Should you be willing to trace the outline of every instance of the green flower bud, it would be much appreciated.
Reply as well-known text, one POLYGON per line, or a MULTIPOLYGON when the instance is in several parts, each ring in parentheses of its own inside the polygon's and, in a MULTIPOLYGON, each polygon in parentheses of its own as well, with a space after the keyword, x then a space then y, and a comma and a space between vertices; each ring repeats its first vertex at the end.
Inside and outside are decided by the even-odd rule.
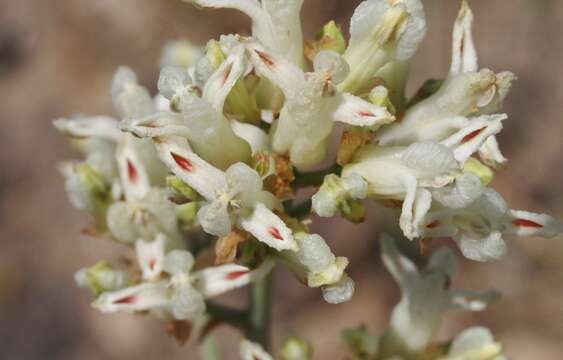
POLYGON ((344 330, 341 335, 343 340, 353 354, 355 359, 374 359, 378 352, 379 338, 368 333, 366 326, 363 324, 357 327, 344 330))
POLYGON ((169 175, 166 179, 166 183, 167 187, 171 193, 172 198, 173 198, 179 202, 187 202, 196 201, 201 199, 201 197, 195 190, 185 183, 178 177, 173 175, 169 175))
POLYGON ((188 203, 176 206, 176 213, 179 223, 181 229, 185 231, 192 230, 197 224, 197 213, 202 206, 203 206, 203 202, 197 201, 193 201, 188 203))
POLYGON ((382 106, 386 108, 392 114, 396 114, 396 109, 389 97, 389 92, 387 88, 381 85, 374 88, 370 93, 369 97, 369 101, 375 105, 382 106))
POLYGON ((341 54, 345 52, 347 45, 347 43, 340 27, 332 19, 330 22, 323 26, 321 30, 315 35, 315 39, 307 43, 305 51, 308 58, 312 61, 320 50, 331 50, 341 54))
POLYGON ((289 336, 284 342, 280 350, 279 357, 282 360, 307 360, 312 359, 313 353, 313 349, 310 343, 304 340, 294 336, 289 336))
POLYGON ((101 261, 91 267, 82 269, 77 272, 74 277, 76 282, 79 286, 90 290, 93 295, 97 296, 106 291, 114 291, 122 289, 130 284, 128 272, 114 270, 106 261, 101 261))

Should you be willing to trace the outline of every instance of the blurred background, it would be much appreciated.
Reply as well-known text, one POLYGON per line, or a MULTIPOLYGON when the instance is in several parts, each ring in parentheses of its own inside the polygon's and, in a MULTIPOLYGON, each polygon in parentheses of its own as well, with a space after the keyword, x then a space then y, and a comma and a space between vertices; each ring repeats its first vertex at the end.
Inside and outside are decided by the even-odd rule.
MULTIPOLYGON (((75 286, 72 275, 79 268, 103 258, 117 259, 124 249, 103 240, 89 238, 79 233, 90 220, 68 204, 56 166, 59 161, 77 156, 70 150, 67 140, 52 129, 51 120, 79 112, 90 114, 113 114, 109 92, 110 80, 117 65, 126 64, 138 72, 141 82, 155 92, 160 50, 165 41, 185 37, 200 44, 223 33, 248 32, 249 19, 234 11, 201 11, 177 0, 0 0, 0 217, 0 359, 196 359, 193 342, 181 347, 166 335, 160 321, 128 315, 103 315, 90 308, 88 294, 75 286)), ((509 119, 499 141, 511 163, 499 173, 494 185, 513 207, 548 213, 563 218, 563 125, 561 112, 563 101, 563 2, 552 0, 472 0, 471 5, 476 15, 475 34, 481 66, 516 72, 518 78, 505 106, 509 119)), ((561 359, 563 355, 563 238, 554 239, 509 239, 509 253, 502 262, 479 264, 461 260, 454 286, 481 289, 496 287, 504 293, 502 299, 480 314, 449 314, 440 330, 439 339, 448 339, 467 326, 478 324, 490 327, 505 346, 511 359, 561 359)), ((376 234, 387 228, 387 212, 371 207, 368 222, 357 227, 338 219, 329 222, 315 219, 314 230, 326 237, 336 254, 351 258, 350 274, 356 281, 357 293, 351 302, 333 307, 323 302, 318 292, 300 285, 283 268, 275 274, 274 343, 276 347, 289 332, 309 339, 315 345, 315 359, 342 359, 345 355, 339 337, 339 330, 365 322, 373 333, 381 333, 386 326, 390 309, 398 299, 398 289, 380 263, 376 234)), ((427 78, 443 78, 449 69, 451 29, 460 2, 456 0, 425 0, 429 30, 414 61, 411 93, 427 78)), ((310 39, 327 20, 334 19, 346 29, 357 0, 306 0, 303 12, 304 33, 310 39)), ((227 355, 237 353, 238 332, 223 326, 218 332, 227 355)), ((241 303, 243 292, 219 299, 234 304, 241 303)))

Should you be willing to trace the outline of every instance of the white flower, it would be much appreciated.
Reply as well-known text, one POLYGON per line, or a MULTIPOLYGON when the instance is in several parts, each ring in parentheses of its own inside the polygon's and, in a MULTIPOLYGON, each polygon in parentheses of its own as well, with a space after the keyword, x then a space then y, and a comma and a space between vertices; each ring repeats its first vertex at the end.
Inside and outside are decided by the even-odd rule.
MULTIPOLYGON (((351 36, 349 45, 343 56, 350 66, 351 71, 347 78, 338 86, 342 90, 357 94, 361 92, 369 92, 374 85, 373 80, 379 71, 387 64, 398 61, 400 67, 404 66, 400 63, 412 57, 426 32, 426 21, 423 7, 420 0, 368 0, 362 2, 356 9, 351 20, 350 32, 351 36)), ((406 73, 403 68, 398 70, 406 73)))
POLYGON ((89 289, 94 295, 98 295, 103 292, 110 291, 115 291, 123 288, 129 285, 130 281, 129 274, 123 271, 113 269, 109 264, 104 261, 101 261, 91 267, 81 269, 75 273, 74 278, 79 287, 89 289))
POLYGON ((240 356, 241 360, 273 360, 274 358, 265 351, 260 344, 252 342, 248 340, 244 339, 240 344, 240 356))
MULTIPOLYGON (((492 189, 476 185, 474 178, 471 184, 461 185, 457 187, 466 189, 455 191, 448 195, 448 201, 439 201, 450 208, 436 206, 430 211, 422 223, 423 237, 452 237, 458 244, 462 253, 466 258, 479 261, 486 261, 500 259, 506 252, 506 245, 503 239, 503 234, 513 234, 521 236, 532 236, 553 237, 563 232, 563 223, 546 214, 537 214, 519 210, 510 210, 501 195, 492 189), (463 205, 456 207, 452 204, 458 204, 463 205)), ((443 194, 437 198, 444 198, 443 194)))
POLYGON ((500 121, 505 119, 506 115, 489 115, 499 112, 515 77, 509 72, 495 73, 488 69, 478 70, 476 53, 471 32, 473 16, 467 2, 463 1, 459 14, 454 26, 453 37, 452 62, 448 77, 435 94, 409 108, 401 122, 392 125, 379 132, 377 139, 381 145, 404 145, 417 141, 428 141, 443 142, 461 153, 455 157, 461 162, 465 161, 471 153, 478 149, 481 157, 488 165, 497 166, 507 161, 500 152, 495 136, 502 128, 500 121))
POLYGON ((298 232, 293 234, 299 249, 295 252, 284 252, 281 257, 303 283, 312 288, 320 287, 323 293, 323 297, 327 302, 335 304, 350 300, 354 292, 354 282, 348 277, 344 271, 348 265, 348 259, 344 257, 336 257, 321 236, 317 234, 309 234, 302 232, 298 232))
POLYGON ((249 232, 260 241, 277 250, 296 250, 296 244, 293 238, 291 231, 279 217, 270 210, 279 206, 279 202, 272 194, 262 189, 262 180, 256 171, 242 163, 235 163, 224 172, 212 166, 191 151, 186 141, 177 137, 158 138, 157 147, 161 158, 171 171, 200 194, 208 203, 201 208, 198 213, 198 219, 200 224, 206 232, 218 236, 227 236, 234 225, 249 232))
POLYGON ((167 245, 173 248, 183 247, 183 238, 179 231, 175 207, 168 199, 168 194, 166 190, 162 188, 152 188, 143 198, 138 200, 120 201, 114 203, 109 207, 106 220, 109 229, 114 238, 119 241, 131 245, 139 239, 153 239, 159 234, 165 234, 167 241, 167 245))
POLYGON ((444 315, 448 310, 461 309, 473 311, 480 311, 486 308, 488 302, 497 297, 497 292, 491 291, 481 293, 448 289, 449 282, 455 271, 456 266, 454 254, 447 248, 441 248, 432 255, 426 268, 421 271, 407 258, 399 253, 393 240, 389 237, 384 235, 381 240, 383 262, 401 289, 401 300, 392 312, 390 327, 380 342, 382 354, 388 357, 394 355, 414 355, 424 350, 437 331, 444 315))
POLYGON ((502 345, 495 341, 495 340, 489 329, 482 327, 472 327, 465 330, 454 339, 448 350, 447 355, 438 358, 438 360, 465 360, 469 359, 474 360, 504 360, 508 359, 503 354, 503 350, 502 345))
POLYGON ((154 112, 135 118, 131 118, 122 122, 121 128, 138 136, 156 138, 173 136, 187 139, 191 148, 201 157, 215 166, 224 169, 237 162, 249 162, 251 153, 250 145, 244 140, 237 136, 231 127, 231 123, 223 114, 224 105, 227 97, 239 78, 244 75, 246 69, 244 51, 243 46, 238 46, 211 76, 205 84, 201 99, 197 93, 196 89, 191 83, 191 78, 184 70, 177 68, 164 68, 159 79, 159 89, 163 95, 169 99, 180 112, 154 112))
POLYGON ((104 313, 150 311, 157 316, 165 319, 188 320, 194 320, 205 312, 205 299, 209 298, 248 284, 262 277, 272 269, 273 263, 269 261, 264 262, 259 268, 252 270, 243 266, 232 264, 207 268, 195 272, 191 272, 194 262, 193 256, 189 252, 182 250, 174 250, 164 255, 164 242, 157 237, 154 243, 137 243, 138 258, 143 274, 143 282, 139 284, 116 291, 102 293, 94 302, 93 306, 104 313))
POLYGON ((429 190, 445 186, 454 180, 454 175, 459 169, 452 151, 443 145, 430 142, 421 142, 405 147, 381 147, 374 145, 368 145, 358 150, 352 162, 343 168, 342 177, 348 177, 358 173, 368 184, 368 196, 378 199, 402 201, 402 210, 399 222, 404 234, 410 239, 418 237, 420 224, 430 207, 431 203, 431 194, 429 190))
POLYGON ((216 0, 184 0, 200 6, 218 8, 232 8, 243 12, 251 18, 252 22, 252 36, 259 40, 263 44, 271 51, 275 51, 279 55, 284 57, 289 61, 301 67, 304 61, 303 54, 303 37, 301 27, 301 22, 299 16, 303 0, 216 0))
POLYGON ((293 164, 299 167, 309 167, 317 164, 324 159, 328 140, 336 121, 356 126, 368 126, 375 129, 382 125, 393 121, 394 117, 384 108, 370 103, 350 94, 338 92, 333 86, 343 79, 347 71, 347 65, 338 53, 330 51, 320 51, 315 60, 315 72, 305 73, 297 66, 279 56, 268 52, 257 43, 247 42, 248 51, 255 70, 260 76, 264 77, 280 88, 285 96, 285 102, 278 119, 273 128, 272 147, 275 152, 284 154, 288 153, 293 164))

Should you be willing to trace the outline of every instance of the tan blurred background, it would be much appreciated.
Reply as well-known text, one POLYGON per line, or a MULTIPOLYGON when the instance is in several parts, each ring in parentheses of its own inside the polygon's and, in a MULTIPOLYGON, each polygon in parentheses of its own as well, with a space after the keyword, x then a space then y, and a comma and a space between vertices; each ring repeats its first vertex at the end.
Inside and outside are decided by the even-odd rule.
MULTIPOLYGON (((75 286, 72 275, 75 270, 103 258, 116 259, 124 249, 109 243, 79 235, 88 218, 68 205, 56 166, 59 161, 73 157, 66 140, 52 129, 51 119, 79 112, 90 114, 112 113, 108 86, 115 67, 125 63, 138 72, 142 83, 155 90, 160 47, 169 39, 185 37, 200 43, 224 33, 249 31, 248 19, 234 11, 200 11, 177 0, 0 0, 0 242, 0 359, 196 359, 193 343, 180 348, 164 334, 162 326, 157 320, 127 315, 104 316, 89 308, 89 297, 75 286)), ((548 212, 563 218, 562 108, 563 104, 563 2, 554 0, 474 0, 470 2, 476 14, 476 38, 481 65, 497 70, 511 70, 519 76, 505 107, 510 116, 500 141, 511 164, 496 177, 495 185, 513 207, 548 212)), ((461 273, 454 281, 455 286, 483 289, 497 286, 505 296, 483 314, 450 314, 444 323, 439 338, 446 339, 468 325, 487 325, 506 346, 512 359, 563 359, 563 238, 549 240, 535 239, 509 239, 509 254, 502 262, 483 264, 461 261, 461 273)), ((357 281, 357 293, 351 302, 334 307, 322 302, 319 292, 300 286, 284 269, 276 275, 275 345, 289 332, 311 339, 315 346, 315 359, 343 359, 339 330, 365 321, 376 334, 383 330, 399 292, 379 262, 377 235, 387 225, 385 212, 372 207, 369 222, 357 228, 340 220, 316 222, 315 230, 326 236, 336 253, 351 258, 351 276, 357 281)), ((451 28, 459 4, 457 0, 425 0, 429 30, 414 63, 411 92, 427 77, 444 77, 449 65, 451 28)), ((350 15, 358 0, 306 0, 303 13, 305 37, 310 38, 322 24, 332 18, 347 28, 350 15)), ((239 334, 224 327, 219 332, 228 355, 233 355, 239 334)), ((236 295, 224 300, 233 303, 241 302, 236 295)))

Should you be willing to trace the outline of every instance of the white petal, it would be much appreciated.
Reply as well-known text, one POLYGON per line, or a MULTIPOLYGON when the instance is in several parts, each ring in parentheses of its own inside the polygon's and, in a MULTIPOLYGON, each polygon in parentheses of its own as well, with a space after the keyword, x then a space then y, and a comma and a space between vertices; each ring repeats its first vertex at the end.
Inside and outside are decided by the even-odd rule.
POLYGON ((145 137, 154 138, 168 136, 176 136, 190 137, 190 131, 180 114, 169 112, 159 112, 144 117, 127 119, 123 120, 120 124, 120 128, 124 131, 129 132, 139 137, 145 137))
POLYGON ((377 128, 382 125, 390 123, 395 120, 394 116, 389 113, 384 107, 374 105, 360 98, 347 93, 343 93, 338 97, 339 102, 333 116, 333 120, 356 126, 370 126, 377 128))
POLYGON ((100 295, 92 305, 103 313, 113 313, 121 311, 130 312, 162 309, 168 306, 170 302, 168 295, 167 286, 165 282, 157 283, 145 283, 113 292, 105 292, 100 295))
POLYGON ((209 201, 213 201, 216 197, 218 192, 226 188, 226 181, 224 173, 211 165, 192 152, 186 140, 175 137, 159 138, 156 147, 162 160, 172 172, 209 201))
POLYGON ((214 201, 200 208, 197 214, 198 223, 202 226, 203 230, 209 234, 221 237, 227 236, 231 232, 232 226, 230 215, 227 209, 227 204, 220 201, 214 201))
POLYGON ((298 261, 310 271, 313 272, 319 272, 330 266, 334 263, 335 257, 330 248, 322 237, 317 234, 306 234, 308 235, 295 237, 299 248, 295 254, 298 261))
POLYGON ((151 187, 147 170, 141 160, 139 155, 136 151, 134 143, 135 139, 130 134, 126 134, 119 145, 116 156, 117 156, 118 166, 121 180, 125 194, 126 200, 139 200, 147 194, 151 187))
POLYGON ((454 308, 462 309, 470 311, 481 311, 485 310, 492 301, 496 300, 500 297, 500 293, 496 290, 492 290, 480 292, 464 290, 457 290, 452 292, 452 297, 451 301, 454 308))
POLYGON ((487 359, 502 360, 502 347, 499 343, 495 342, 494 338, 489 329, 482 327, 472 327, 465 330, 456 337, 449 348, 447 359, 487 359))
POLYGON ((172 305, 171 312, 175 319, 180 320, 194 320, 205 313, 205 302, 201 293, 189 284, 183 284, 177 288, 172 300, 172 305))
POLYGON ((257 43, 248 43, 247 46, 250 57, 257 73, 262 76, 270 80, 282 90, 285 96, 290 98, 296 96, 295 92, 296 86, 299 87, 305 85, 305 75, 301 69, 296 65, 275 54, 269 52, 257 43))
POLYGON ((453 36, 452 61, 450 70, 450 74, 456 74, 476 71, 478 70, 477 55, 473 41, 472 32, 473 14, 466 0, 463 0, 458 15, 454 25, 453 36))
POLYGON ((454 238, 457 242, 462 253, 467 259, 484 262, 492 260, 497 260, 503 257, 506 252, 506 245, 500 232, 495 231, 483 236, 465 232, 454 238))
POLYGON ((135 74, 131 69, 124 67, 120 67, 116 72, 112 84, 112 96, 114 104, 120 114, 123 118, 128 117, 138 117, 145 116, 151 113, 155 110, 153 101, 148 91, 137 83, 137 78, 135 74))
POLYGON ((232 51, 228 57, 211 76, 206 83, 204 88, 202 97, 210 103, 217 112, 223 113, 223 108, 227 97, 237 81, 244 74, 246 66, 244 52, 244 47, 240 45, 232 51))
POLYGON ((270 355, 262 348, 260 344, 251 342, 247 340, 243 340, 240 345, 240 358, 243 360, 273 360, 274 358, 270 355))
POLYGON ((182 91, 187 85, 191 84, 191 79, 186 69, 181 68, 179 67, 169 66, 163 68, 160 73, 158 81, 158 89, 161 94, 168 99, 171 100, 175 94, 182 91))
POLYGON ((471 120, 468 126, 462 129, 443 141, 441 143, 452 149, 453 149, 456 160, 461 163, 465 162, 469 157, 479 150, 488 138, 499 133, 502 129, 502 121, 507 118, 507 114, 501 114, 499 115, 487 115, 472 119, 471 120))
POLYGON ((462 175, 457 177, 455 183, 445 187, 433 190, 432 193, 433 198, 443 205, 447 207, 455 209, 464 208, 472 204, 483 192, 483 187, 480 178, 470 173, 463 173, 462 175))
POLYGON ((314 71, 318 73, 323 73, 328 75, 331 79, 334 84, 337 84, 344 80, 348 74, 350 70, 349 64, 345 61, 341 55, 334 51, 326 50, 321 50, 316 56, 314 60, 314 71))
POLYGON ((382 261, 395 280, 402 288, 408 286, 419 276, 417 267, 411 260, 401 254, 396 247, 394 239, 387 234, 383 234, 380 239, 382 261))
POLYGON ((202 294, 206 298, 213 297, 229 291, 246 285, 253 281, 259 280, 273 268, 274 262, 270 261, 266 261, 261 266, 254 270, 248 268, 237 264, 229 264, 206 268, 193 274, 194 285, 202 294))
POLYGON ((558 235, 563 232, 563 222, 560 221, 547 214, 541 214, 518 210, 510 210, 508 216, 508 220, 506 223, 508 233, 515 234, 519 236, 538 236, 550 238, 558 235))
POLYGON ((420 236, 422 223, 431 206, 432 198, 431 194, 428 190, 421 188, 417 188, 417 184, 415 179, 411 177, 407 177, 403 179, 405 185, 406 193, 402 208, 401 215, 399 221, 400 226, 405 236, 411 240, 420 236))
POLYGON ((136 241, 135 246, 137 258, 142 271, 144 281, 145 280, 152 280, 159 277, 163 269, 165 245, 166 237, 160 233, 153 242, 148 242, 141 239, 136 241))
POLYGON ((479 149, 479 155, 485 164, 493 167, 497 167, 504 164, 508 161, 501 152, 498 142, 495 136, 490 136, 485 142, 479 149))
POLYGON ((254 205, 249 203, 257 198, 263 186, 261 176, 253 169, 243 163, 236 163, 228 168, 225 173, 229 192, 234 195, 236 194, 238 199, 241 199, 248 203, 242 205, 254 205))
POLYGON ((270 146, 270 140, 269 135, 265 131, 258 127, 254 125, 246 123, 239 122, 235 120, 231 120, 231 126, 235 134, 236 135, 244 140, 249 144, 253 155, 260 151, 265 150, 269 150, 270 146))
POLYGON ((193 256, 190 252, 183 250, 173 250, 166 254, 163 264, 163 269, 171 275, 184 274, 189 273, 194 264, 194 260, 193 256))
POLYGON ((240 219, 240 225, 242 228, 250 233, 260 241, 273 248, 279 251, 286 250, 291 250, 295 251, 298 248, 291 231, 283 221, 263 204, 259 203, 255 207, 253 211, 250 215, 245 216, 240 219))
POLYGON ((437 176, 449 173, 458 169, 458 165, 452 151, 443 145, 432 142, 419 142, 411 145, 402 152, 401 157, 402 163, 416 172, 418 178, 433 178, 437 176))
POLYGON ((100 116, 92 117, 68 119, 59 119, 54 121, 53 124, 57 130, 66 135, 79 138, 92 137, 97 137, 107 139, 116 142, 120 140, 123 135, 119 129, 117 120, 110 117, 100 116))
POLYGON ((352 297, 355 291, 355 284, 353 280, 345 274, 344 274, 339 282, 331 285, 323 286, 322 289, 323 297, 326 302, 332 304, 339 304, 351 300, 352 297))

